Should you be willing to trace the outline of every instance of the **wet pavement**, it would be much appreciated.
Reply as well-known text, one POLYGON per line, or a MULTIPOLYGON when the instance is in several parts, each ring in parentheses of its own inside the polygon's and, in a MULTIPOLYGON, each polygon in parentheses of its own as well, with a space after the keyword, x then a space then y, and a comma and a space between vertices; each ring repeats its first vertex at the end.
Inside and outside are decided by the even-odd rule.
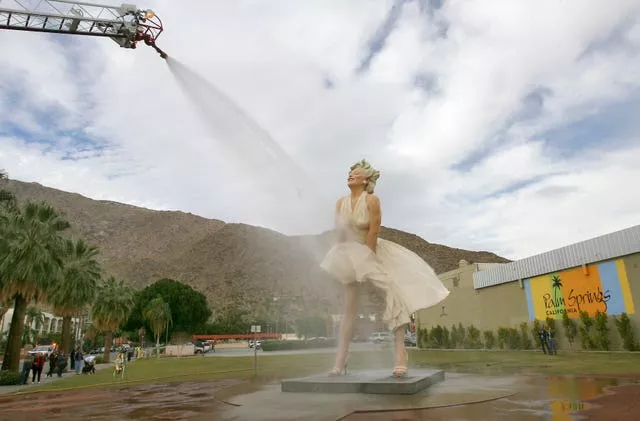
POLYGON ((592 420, 637 420, 637 412, 627 407, 640 401, 640 384, 631 379, 599 378, 564 376, 485 376, 465 374, 447 373, 445 381, 433 386, 424 392, 409 396, 384 396, 378 395, 291 393, 281 392, 279 381, 272 381, 266 384, 253 384, 245 380, 231 379, 202 382, 190 382, 80 390, 65 392, 45 392, 21 396, 0 396, 0 420, 104 420, 246 420, 259 421, 274 420, 343 421, 474 420, 497 420, 512 421, 545 420, 555 421, 580 420, 583 415, 592 420), (607 393, 607 388, 630 384, 637 386, 618 388, 616 394, 607 393), (626 416, 623 409, 626 403, 626 416))

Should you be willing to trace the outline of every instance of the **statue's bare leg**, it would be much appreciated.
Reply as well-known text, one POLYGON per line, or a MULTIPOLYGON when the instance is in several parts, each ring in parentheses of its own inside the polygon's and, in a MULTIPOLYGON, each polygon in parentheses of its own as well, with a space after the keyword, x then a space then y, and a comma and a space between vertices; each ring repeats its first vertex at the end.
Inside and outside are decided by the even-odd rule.
POLYGON ((393 372, 393 375, 397 377, 401 377, 406 375, 408 371, 408 355, 404 341, 405 331, 408 324, 404 324, 394 330, 395 350, 395 364, 393 372))
POLYGON ((357 301, 358 295, 357 284, 353 283, 347 285, 345 289, 345 302, 343 319, 342 319, 339 332, 338 343, 338 348, 334 368, 329 374, 332 375, 339 375, 344 369, 348 354, 349 346, 353 336, 354 326, 357 310, 357 301))

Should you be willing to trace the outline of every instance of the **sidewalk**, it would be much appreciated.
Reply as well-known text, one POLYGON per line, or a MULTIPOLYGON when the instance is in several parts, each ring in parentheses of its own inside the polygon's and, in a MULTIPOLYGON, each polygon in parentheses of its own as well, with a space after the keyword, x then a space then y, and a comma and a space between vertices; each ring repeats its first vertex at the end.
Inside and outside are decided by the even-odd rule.
MULTIPOLYGON (((28 382, 26 385, 4 386, 0 386, 0 395, 3 395, 23 391, 35 386, 44 385, 61 380, 68 377, 77 375, 75 372, 70 370, 66 372, 63 372, 62 377, 58 377, 56 373, 51 377, 46 377, 46 373, 48 372, 48 365, 43 372, 41 376, 40 383, 31 383, 31 378, 32 373, 30 373, 28 382)), ((109 363, 97 364, 95 366, 96 371, 109 367, 113 367, 113 362, 109 363)), ((20 371, 23 369, 20 367, 20 371)))

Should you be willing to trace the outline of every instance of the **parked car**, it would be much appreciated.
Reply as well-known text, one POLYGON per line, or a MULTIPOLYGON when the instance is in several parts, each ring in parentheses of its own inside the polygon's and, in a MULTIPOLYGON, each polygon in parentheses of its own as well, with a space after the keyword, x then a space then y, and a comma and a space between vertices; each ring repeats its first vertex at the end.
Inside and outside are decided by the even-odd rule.
POLYGON ((29 351, 28 350, 28 354, 34 356, 38 354, 44 355, 48 358, 51 353, 53 352, 54 348, 53 346, 49 345, 41 345, 29 351))
POLYGON ((392 341, 392 337, 390 333, 388 332, 374 332, 369 338, 370 343, 371 342, 377 343, 386 342, 390 342, 392 341))
POLYGON ((406 334, 404 340, 405 345, 408 346, 417 346, 417 338, 415 334, 411 333, 412 334, 406 334))
POLYGON ((211 344, 207 342, 199 341, 197 341, 193 343, 194 347, 194 353, 197 354, 203 354, 209 352, 212 348, 211 344))

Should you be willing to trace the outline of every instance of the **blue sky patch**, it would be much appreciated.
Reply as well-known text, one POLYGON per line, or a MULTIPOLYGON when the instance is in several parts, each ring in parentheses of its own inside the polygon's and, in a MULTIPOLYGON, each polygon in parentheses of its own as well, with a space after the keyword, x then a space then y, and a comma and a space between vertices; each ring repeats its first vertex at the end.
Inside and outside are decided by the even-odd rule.
POLYGON ((586 150, 607 150, 614 149, 628 142, 634 141, 640 133, 640 122, 637 117, 640 113, 640 93, 637 93, 632 99, 607 106, 588 116, 542 133, 538 137, 546 141, 546 145, 549 152, 559 156, 570 157, 586 150))
POLYGON ((406 0, 395 0, 385 19, 373 35, 367 44, 367 50, 365 55, 356 69, 356 73, 359 74, 366 72, 369 68, 373 60, 384 48, 386 41, 395 28, 397 23, 401 16, 402 12, 402 8, 406 0))

